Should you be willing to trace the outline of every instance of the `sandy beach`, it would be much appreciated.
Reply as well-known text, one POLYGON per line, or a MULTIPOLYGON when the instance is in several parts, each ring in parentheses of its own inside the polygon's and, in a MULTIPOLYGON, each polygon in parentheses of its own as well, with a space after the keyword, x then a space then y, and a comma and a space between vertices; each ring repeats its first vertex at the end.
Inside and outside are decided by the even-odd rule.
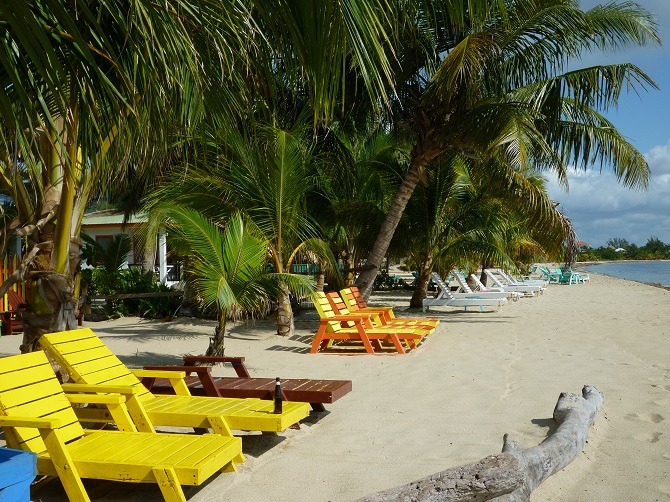
MULTIPOLYGON (((588 445, 572 464, 545 482, 534 494, 533 501, 670 501, 670 291, 591 273, 591 284, 566 286, 550 285, 546 294, 536 298, 524 298, 497 311, 476 312, 448 307, 434 307, 429 315, 442 319, 439 328, 420 348, 405 355, 361 356, 311 355, 307 351, 317 324, 315 311, 307 311, 296 318, 296 335, 290 339, 275 336, 272 321, 235 326, 227 340, 227 355, 244 356, 252 376, 352 379, 354 391, 327 407, 327 413, 313 413, 301 427, 276 436, 250 434, 243 437, 246 462, 238 466, 238 472, 219 475, 202 487, 184 489, 190 501, 348 501, 499 452, 505 432, 526 447, 541 443, 552 424, 551 415, 560 391, 579 393, 584 384, 594 385, 605 394, 605 405, 591 430, 588 445)), ((88 325, 130 366, 179 363, 181 355, 203 353, 213 330, 213 322, 183 318, 170 322, 125 318, 88 325)), ((86 482, 94 500, 162 500, 157 486, 86 482)), ((374 294, 372 303, 407 306, 409 292, 374 294)), ((39 491, 37 501, 65 500, 57 482, 39 491)), ((0 355, 17 354, 21 336, 0 338, 0 355)), ((230 369, 218 368, 213 372, 230 374, 230 369)))

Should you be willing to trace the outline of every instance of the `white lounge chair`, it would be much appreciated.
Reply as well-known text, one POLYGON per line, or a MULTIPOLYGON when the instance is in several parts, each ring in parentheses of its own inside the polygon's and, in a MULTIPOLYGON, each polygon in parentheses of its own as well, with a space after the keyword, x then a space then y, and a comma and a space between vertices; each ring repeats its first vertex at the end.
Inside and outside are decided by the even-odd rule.
POLYGON ((513 276, 505 271, 501 269, 496 269, 495 272, 505 279, 508 284, 524 285, 539 286, 544 288, 548 285, 548 281, 540 279, 519 279, 513 276))
POLYGON ((475 291, 471 289, 463 272, 455 269, 453 272, 453 277, 459 285, 459 290, 453 294, 457 298, 461 297, 460 294, 475 295, 479 295, 476 297, 487 298, 507 298, 515 301, 521 296, 521 293, 509 292, 498 290, 495 291, 486 289, 478 280, 482 287, 475 291))
POLYGON ((475 282, 476 288, 475 292, 504 292, 512 296, 513 301, 519 300, 518 299, 523 296, 534 296, 534 293, 527 293, 515 291, 506 291, 501 287, 488 287, 483 284, 479 278, 474 274, 470 274, 470 278, 475 282))
POLYGON ((526 285, 503 282, 504 278, 497 277, 492 269, 484 269, 484 272, 489 280, 491 280, 495 286, 501 288, 505 291, 511 291, 516 292, 529 293, 533 296, 541 294, 544 292, 545 288, 538 286, 526 285))
POLYGON ((431 306, 444 306, 463 307, 466 311, 469 306, 478 306, 482 311, 484 306, 496 306, 499 308, 508 301, 504 298, 483 298, 475 292, 470 296, 456 296, 451 291, 449 287, 441 278, 439 274, 433 273, 432 276, 438 287, 438 295, 434 298, 427 298, 423 300, 423 311, 427 312, 431 306))

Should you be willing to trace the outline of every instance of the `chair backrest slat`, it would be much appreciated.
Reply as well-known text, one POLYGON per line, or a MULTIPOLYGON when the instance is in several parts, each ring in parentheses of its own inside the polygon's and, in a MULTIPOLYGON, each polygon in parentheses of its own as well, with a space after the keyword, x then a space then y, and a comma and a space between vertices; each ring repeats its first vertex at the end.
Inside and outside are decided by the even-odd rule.
MULTIPOLYGON (((317 292, 313 294, 314 303, 317 311, 321 319, 326 319, 331 318, 336 315, 325 293, 321 292, 317 292)), ((328 322, 327 332, 338 332, 341 328, 340 323, 334 320, 328 322)))
MULTIPOLYGON (((0 414, 11 417, 40 418, 52 418, 60 420, 59 435, 65 443, 83 436, 83 430, 50 365, 45 354, 40 351, 0 359, 0 414)), ((18 427, 4 427, 9 447, 40 453, 45 452, 46 448, 37 429, 18 427)))
POLYGON ((139 399, 143 401, 155 398, 141 383, 141 382, 109 348, 88 328, 45 334, 40 338, 40 342, 63 368, 71 375, 75 382, 80 383, 98 385, 102 384, 130 386, 140 388, 139 399))

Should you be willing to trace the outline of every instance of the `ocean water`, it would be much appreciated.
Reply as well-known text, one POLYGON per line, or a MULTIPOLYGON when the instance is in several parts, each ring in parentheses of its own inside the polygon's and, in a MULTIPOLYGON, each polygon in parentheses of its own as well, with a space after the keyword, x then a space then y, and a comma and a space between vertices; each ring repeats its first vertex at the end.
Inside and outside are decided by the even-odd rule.
POLYGON ((632 280, 649 283, 655 283, 670 287, 670 261, 656 261, 641 261, 619 262, 605 263, 586 267, 586 270, 619 278, 632 280))

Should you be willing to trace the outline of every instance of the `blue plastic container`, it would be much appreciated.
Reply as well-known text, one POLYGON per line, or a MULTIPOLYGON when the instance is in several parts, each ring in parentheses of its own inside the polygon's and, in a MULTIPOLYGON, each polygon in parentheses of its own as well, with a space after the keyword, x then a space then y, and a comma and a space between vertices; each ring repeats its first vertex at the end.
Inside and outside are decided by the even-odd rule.
POLYGON ((30 502, 30 485, 37 475, 36 455, 34 453, 0 447, 0 502, 30 502))

